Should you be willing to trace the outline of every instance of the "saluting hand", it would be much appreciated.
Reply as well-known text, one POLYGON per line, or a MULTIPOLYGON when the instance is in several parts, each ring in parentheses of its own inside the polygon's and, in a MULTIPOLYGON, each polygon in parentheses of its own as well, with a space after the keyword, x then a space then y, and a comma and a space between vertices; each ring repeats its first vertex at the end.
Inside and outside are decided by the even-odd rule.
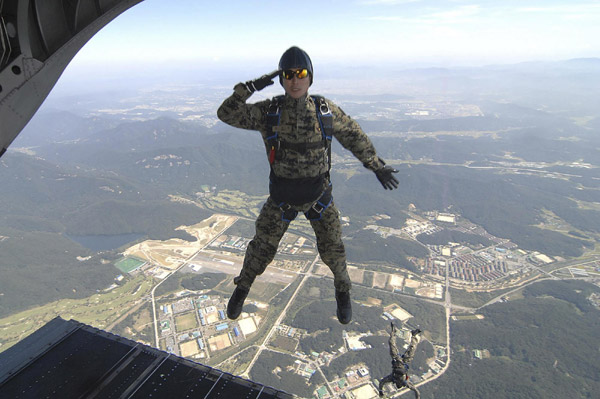
POLYGON ((259 91, 270 85, 274 84, 273 79, 280 74, 280 70, 276 70, 268 74, 264 75, 257 79, 246 82, 246 86, 250 91, 252 93, 256 91, 259 91))
POLYGON ((389 166, 385 166, 375 171, 375 173, 378 179, 382 185, 386 190, 392 190, 398 188, 399 182, 393 175, 393 173, 398 173, 399 171, 389 166))

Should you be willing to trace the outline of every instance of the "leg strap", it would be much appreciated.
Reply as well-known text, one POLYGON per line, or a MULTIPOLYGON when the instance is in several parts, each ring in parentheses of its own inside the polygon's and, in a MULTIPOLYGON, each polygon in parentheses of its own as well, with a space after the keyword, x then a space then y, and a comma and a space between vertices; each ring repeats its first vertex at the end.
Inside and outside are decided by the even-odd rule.
POLYGON ((290 222, 294 220, 296 217, 298 213, 299 212, 293 209, 292 209, 291 205, 281 202, 283 203, 278 204, 278 205, 281 210, 281 216, 282 220, 286 222, 290 222))
POLYGON ((308 211, 304 213, 305 217, 309 220, 320 220, 322 216, 322 212, 328 208, 331 204, 333 199, 332 192, 332 187, 331 182, 328 186, 317 200, 311 207, 308 211))

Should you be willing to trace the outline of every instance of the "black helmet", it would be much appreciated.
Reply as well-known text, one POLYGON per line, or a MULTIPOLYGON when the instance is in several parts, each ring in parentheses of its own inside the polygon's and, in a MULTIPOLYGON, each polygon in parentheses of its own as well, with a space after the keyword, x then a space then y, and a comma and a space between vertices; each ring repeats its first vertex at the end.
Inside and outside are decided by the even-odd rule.
MULTIPOLYGON (((282 70, 296 68, 306 68, 310 75, 310 85, 313 81, 313 68, 311 60, 307 53, 303 50, 295 46, 293 46, 284 52, 280 59, 279 64, 279 70, 282 70)), ((279 79, 282 84, 282 78, 280 74, 279 79)))

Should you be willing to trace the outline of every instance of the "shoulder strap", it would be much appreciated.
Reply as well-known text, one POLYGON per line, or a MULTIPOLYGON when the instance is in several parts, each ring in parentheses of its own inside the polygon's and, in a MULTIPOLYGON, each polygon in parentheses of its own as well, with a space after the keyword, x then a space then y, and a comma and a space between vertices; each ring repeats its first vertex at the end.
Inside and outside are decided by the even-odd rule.
POLYGON ((266 139, 268 144, 269 150, 269 156, 268 154, 269 163, 272 165, 275 159, 275 155, 280 143, 278 139, 278 133, 273 131, 274 127, 279 125, 280 121, 281 113, 281 106, 284 96, 280 94, 280 96, 273 97, 270 104, 266 114, 267 132, 268 135, 266 139))
POLYGON ((267 126, 269 133, 267 140, 272 139, 277 139, 277 133, 273 133, 273 127, 278 126, 280 122, 281 112, 281 106, 284 96, 280 95, 272 98, 271 102, 267 111, 266 118, 267 126))
POLYGON ((323 96, 311 96, 315 102, 315 106, 319 123, 323 137, 323 140, 327 143, 328 161, 328 175, 331 168, 331 143, 333 132, 333 115, 328 105, 323 96))
POLYGON ((323 96, 311 96, 315 104, 317 115, 321 129, 323 135, 325 139, 330 140, 332 139, 333 131, 333 114, 323 96))
POLYGON ((267 141, 270 148, 269 159, 270 164, 274 163, 276 150, 283 147, 299 150, 305 150, 322 146, 327 147, 328 155, 328 170, 331 170, 331 142, 333 134, 333 115, 329 106, 323 96, 311 96, 314 102, 318 120, 323 139, 322 144, 310 143, 295 144, 287 143, 281 143, 278 137, 278 133, 273 131, 275 126, 280 125, 281 111, 281 106, 284 96, 277 96, 272 99, 266 114, 266 119, 268 132, 267 141))

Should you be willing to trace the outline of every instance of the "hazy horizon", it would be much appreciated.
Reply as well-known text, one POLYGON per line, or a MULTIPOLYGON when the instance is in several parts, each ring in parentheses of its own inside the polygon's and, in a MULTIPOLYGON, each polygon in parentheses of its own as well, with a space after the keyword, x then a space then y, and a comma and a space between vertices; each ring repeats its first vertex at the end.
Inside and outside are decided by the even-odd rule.
MULTIPOLYGON (((41 109, 51 106, 54 100, 74 96, 84 96, 91 93, 114 92, 136 90, 152 90, 175 86, 199 86, 228 91, 237 83, 255 78, 276 68, 276 59, 246 66, 233 63, 216 66, 210 63, 171 63, 161 62, 120 65, 117 61, 111 65, 88 65, 75 63, 67 68, 56 84, 41 109)), ((315 80, 309 92, 325 94, 335 92, 339 94, 398 94, 408 89, 407 85, 414 76, 421 76, 425 73, 445 79, 452 79, 454 75, 467 74, 488 69, 526 69, 529 74, 544 73, 546 69, 543 65, 556 65, 581 62, 576 68, 588 69, 589 64, 600 63, 600 57, 588 57, 552 61, 534 60, 515 63, 491 64, 476 66, 463 65, 453 66, 414 63, 400 64, 389 64, 365 63, 344 67, 334 62, 314 64, 315 80)), ((259 97, 268 97, 280 94, 282 90, 277 83, 254 96, 253 101, 259 97)))
POLYGON ((274 1, 248 2, 243 1, 202 3, 189 0, 170 1, 146 0, 127 11, 96 35, 82 51, 77 62, 88 63, 122 60, 148 61, 161 60, 174 62, 201 60, 216 63, 248 62, 253 63, 277 59, 285 49, 293 45, 303 47, 318 64, 334 61, 354 62, 443 63, 449 65, 478 65, 536 60, 552 60, 600 56, 600 45, 591 38, 600 36, 600 28, 596 22, 600 16, 600 6, 596 1, 582 0, 568 4, 558 0, 536 0, 496 2, 488 0, 471 1, 407 0, 356 0, 348 2, 307 0, 299 4, 288 4, 274 1))

